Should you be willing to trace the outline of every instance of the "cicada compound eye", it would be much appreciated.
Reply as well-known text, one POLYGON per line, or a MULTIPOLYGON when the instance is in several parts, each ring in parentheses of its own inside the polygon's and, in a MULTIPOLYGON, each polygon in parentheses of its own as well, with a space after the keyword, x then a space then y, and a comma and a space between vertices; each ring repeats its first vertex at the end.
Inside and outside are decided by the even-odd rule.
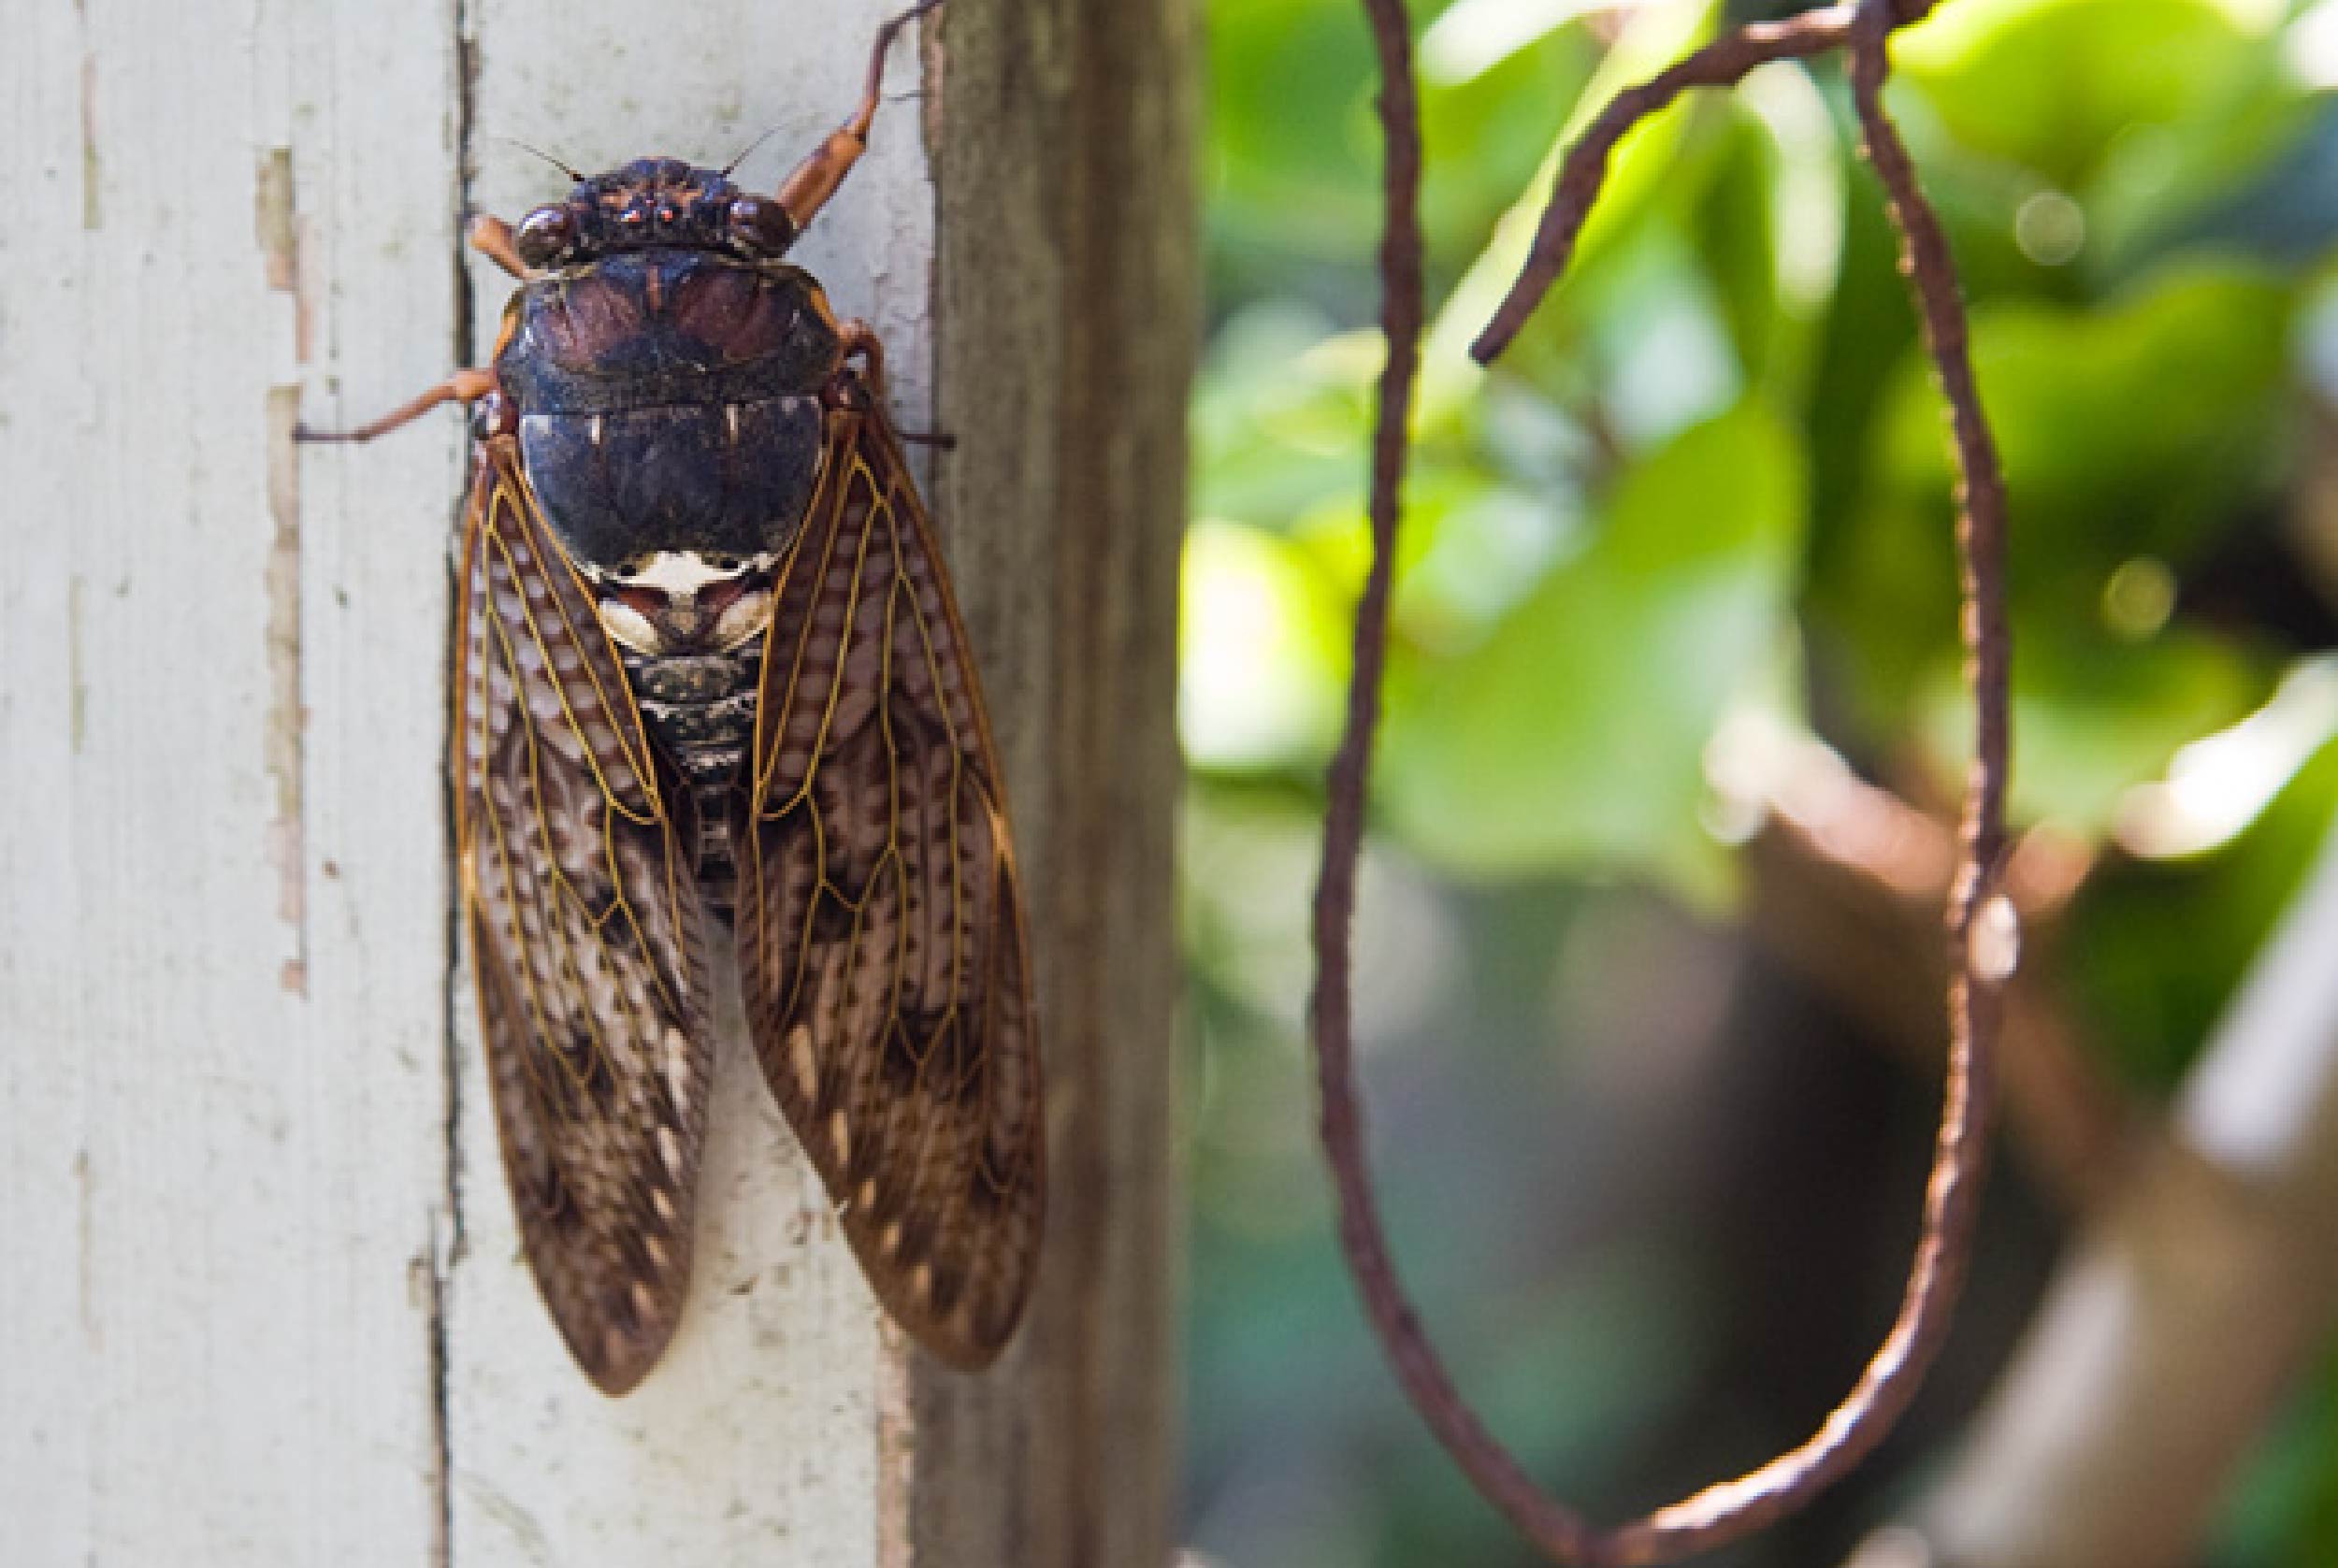
POLYGON ((733 246, 747 256, 778 257, 789 248, 797 235, 795 223, 784 206, 774 198, 744 194, 732 199, 728 207, 727 230, 733 246))
POLYGON ((565 206, 544 206, 532 210, 522 221, 515 231, 514 245, 521 260, 531 267, 543 267, 557 262, 573 248, 578 231, 574 214, 565 206))

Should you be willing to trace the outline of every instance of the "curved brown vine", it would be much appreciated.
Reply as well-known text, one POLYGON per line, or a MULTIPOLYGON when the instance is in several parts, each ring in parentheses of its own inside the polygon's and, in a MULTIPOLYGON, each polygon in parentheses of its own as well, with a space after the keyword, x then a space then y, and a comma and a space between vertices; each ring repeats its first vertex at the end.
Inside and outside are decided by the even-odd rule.
POLYGON ((1567 1564, 1614 1565, 1661 1562, 1743 1537, 1790 1513, 1865 1458, 1904 1410, 1944 1336, 1968 1260, 1985 1160, 2001 971, 1984 958, 1976 928, 2001 875, 2009 747, 2010 632, 2004 604, 2005 488, 1969 358, 1963 303, 1946 239, 1881 98, 1891 33, 1929 14, 1934 0, 1854 0, 1733 31, 1610 101, 1566 156, 1524 269, 1472 349, 1482 363, 1499 356, 1564 270, 1622 136, 1692 87, 1729 87, 1764 63, 1846 49, 1864 152, 1883 184, 1927 349, 1948 404, 1959 476, 1957 538, 1967 675, 1976 712, 1975 751, 1949 909, 1951 1044, 1942 1114, 1915 1256, 1897 1317, 1852 1390, 1806 1442, 1749 1473, 1619 1527, 1602 1528, 1539 1489, 1463 1399, 1406 1293, 1390 1252, 1370 1179, 1351 1051, 1350 939, 1373 733, 1377 723, 1411 409, 1425 315, 1419 209, 1421 143, 1410 41, 1402 0, 1363 0, 1381 65, 1386 223, 1380 249, 1387 362, 1379 385, 1369 508, 1374 553, 1358 606, 1347 726, 1330 771, 1322 866, 1313 908, 1317 975, 1310 1009, 1323 1140, 1338 1197, 1340 1239, 1376 1332, 1411 1403, 1475 1486, 1545 1555, 1567 1564))

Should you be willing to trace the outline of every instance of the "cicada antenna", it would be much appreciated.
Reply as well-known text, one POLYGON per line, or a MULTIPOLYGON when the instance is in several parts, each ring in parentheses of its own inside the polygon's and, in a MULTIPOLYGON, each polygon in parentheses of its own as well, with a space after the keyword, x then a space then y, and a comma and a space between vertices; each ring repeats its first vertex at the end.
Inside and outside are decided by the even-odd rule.
POLYGON ((720 173, 727 179, 751 155, 782 128, 775 124, 761 132, 738 154, 721 168, 720 173))
POLYGON ((902 28, 937 9, 945 0, 923 0, 885 22, 876 35, 861 97, 853 114, 791 173, 779 190, 779 200, 801 233, 833 194, 864 151, 881 100, 882 79, 889 48, 902 28))
POLYGON ((562 160, 527 142, 506 136, 498 136, 497 139, 528 153, 560 171, 572 181, 581 182, 586 177, 562 160))

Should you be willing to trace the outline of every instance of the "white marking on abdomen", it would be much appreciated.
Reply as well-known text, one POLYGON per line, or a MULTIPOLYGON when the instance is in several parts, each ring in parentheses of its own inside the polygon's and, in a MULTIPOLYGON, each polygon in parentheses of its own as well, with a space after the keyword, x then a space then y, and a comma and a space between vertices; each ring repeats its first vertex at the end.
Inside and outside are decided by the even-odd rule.
POLYGON ((718 569, 694 551, 662 551, 652 554, 643 566, 632 571, 616 571, 611 576, 628 586, 657 589, 677 599, 688 600, 702 587, 735 576, 735 569, 718 569))
POLYGON ((600 598, 596 605, 604 629, 618 643, 638 653, 654 655, 664 652, 664 640, 649 619, 631 606, 614 598, 600 598))

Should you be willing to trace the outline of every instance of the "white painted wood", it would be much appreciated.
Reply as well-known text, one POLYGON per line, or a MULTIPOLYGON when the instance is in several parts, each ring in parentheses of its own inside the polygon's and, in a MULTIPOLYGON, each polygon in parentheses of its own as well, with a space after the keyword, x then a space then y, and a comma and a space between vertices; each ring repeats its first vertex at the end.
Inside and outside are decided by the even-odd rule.
MULTIPOLYGON (((613 1404, 573 1374, 520 1261, 469 1010, 460 1014, 464 1246, 451 1275, 449 1400, 455 1561, 589 1568, 653 1562, 855 1568, 877 1562, 880 1352, 874 1307, 814 1177, 763 1088, 734 1017, 723 1033, 691 1301, 668 1359, 632 1396, 613 1404)), ((656 153, 718 167, 775 126, 738 176, 766 190, 851 109, 888 0, 731 0, 668 9, 557 0, 493 0, 477 10, 474 114, 478 204, 515 222, 530 207, 566 193, 565 177, 502 137, 524 139, 587 173, 656 153)), ((921 423, 930 378, 929 314, 932 207, 916 102, 895 102, 880 119, 871 151, 794 254, 826 282, 838 311, 872 319, 886 341, 896 399, 921 423)), ((486 263, 474 264, 477 341, 490 344, 511 282, 486 263)), ((888 79, 909 93, 919 79, 918 57, 904 39, 888 79)))
MULTIPOLYGON (((361 419, 443 374, 453 359, 459 82, 453 14, 397 27, 360 6, 203 4, 158 10, 7 0, 6 109, 22 208, 0 231, 0 769, 12 808, 0 815, 0 1228, 13 1280, 0 1305, 0 1505, 10 1562, 412 1563, 432 1560, 448 1513, 455 1562, 873 1562, 878 1347, 871 1308, 817 1192, 749 1072, 728 1072, 712 1158, 700 1288, 671 1364, 628 1403, 603 1402, 571 1370, 514 1255, 466 991, 452 990, 440 755, 448 526, 462 474, 460 422, 450 413, 367 449, 295 454, 287 439, 305 377, 312 420, 361 419), (464 1245, 440 1278, 451 1225, 446 1028, 457 1019, 464 1245), (440 1498, 437 1337, 442 1300, 454 1491, 440 1498)), ((725 160, 767 122, 782 129, 751 167, 770 178, 848 107, 874 8, 705 6, 663 33, 612 4, 493 6, 478 19, 477 124, 529 136, 593 165, 660 148, 725 160)), ((931 207, 913 107, 803 248, 846 309, 876 318, 893 346, 899 393, 923 405, 931 207)), ((541 165, 483 137, 481 190, 508 211, 557 191, 541 165)), ((479 342, 490 339, 498 291, 483 282, 479 342)))
MULTIPOLYGON (((0 235, 0 1562, 39 1565, 763 1565, 1154 1563, 1162 1560, 1169 1409, 1166 1345, 1169 686, 1185 280, 1176 180, 1057 196, 1119 165, 1124 105, 1161 105, 1191 56, 1181 44, 1081 75, 1057 55, 1144 37, 1100 0, 1026 12, 963 0, 972 123, 954 132, 973 246, 953 331, 969 449, 939 490, 1008 754, 1030 865, 1090 846, 1032 904, 1051 1025, 1050 1138, 1077 1191, 1059 1190, 1040 1301, 1002 1368, 978 1379, 905 1367, 732 1029, 719 1082, 692 1302, 667 1363, 625 1403, 602 1400, 571 1367, 519 1260, 452 917, 441 768, 449 544, 467 459, 451 410, 368 447, 294 450, 291 423, 354 424, 486 352, 508 283, 455 244, 465 200, 513 218, 565 181, 498 136, 524 137, 587 169, 654 152, 719 163, 775 127, 741 173, 766 190, 849 108, 886 0, 455 0, 394 10, 348 0, 0 0, 0 131, 13 198, 0 235), (1081 284, 1040 298, 1020 279, 1062 276, 1081 284), (1104 84, 1151 72, 1134 98, 1104 84)), ((914 49, 900 50, 874 150, 798 251, 844 312, 880 329, 904 423, 931 424, 933 207, 914 49)), ((1176 117, 1145 145, 1182 169, 1176 117)))
POLYGON ((437 1524, 429 1278, 443 1194, 445 897, 437 757, 443 522, 455 433, 425 431, 358 473, 295 472, 288 438, 304 357, 346 336, 348 300, 397 330, 365 335, 368 372, 392 384, 437 371, 453 332, 445 255, 452 186, 451 50, 444 33, 388 30, 361 7, 0 0, 0 146, 7 149, 11 212, 0 238, 0 1559, 29 1564, 427 1562, 437 1524))

